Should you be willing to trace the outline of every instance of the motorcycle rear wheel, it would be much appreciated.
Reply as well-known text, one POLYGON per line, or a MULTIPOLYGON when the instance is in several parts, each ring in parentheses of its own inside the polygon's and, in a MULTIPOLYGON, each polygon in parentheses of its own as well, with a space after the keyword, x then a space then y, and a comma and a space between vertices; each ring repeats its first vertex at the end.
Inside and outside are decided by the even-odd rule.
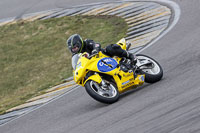
POLYGON ((86 82, 85 87, 86 90, 89 95, 96 100, 103 103, 110 104, 114 103, 114 102, 118 101, 119 97, 119 93, 117 88, 113 83, 109 83, 107 86, 107 88, 102 87, 101 85, 96 82, 92 80, 90 80, 86 82))
POLYGON ((138 54, 136 55, 139 61, 146 60, 150 61, 151 63, 152 61, 153 66, 152 68, 146 69, 141 69, 141 74, 145 74, 145 82, 149 83, 153 83, 157 82, 161 80, 163 76, 163 70, 161 66, 157 61, 150 57, 142 54, 138 54))

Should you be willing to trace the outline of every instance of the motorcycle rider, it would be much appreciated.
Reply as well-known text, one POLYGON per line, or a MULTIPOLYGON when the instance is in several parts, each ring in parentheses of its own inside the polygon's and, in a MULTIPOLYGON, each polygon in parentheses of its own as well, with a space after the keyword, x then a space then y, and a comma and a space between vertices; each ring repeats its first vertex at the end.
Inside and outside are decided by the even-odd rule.
POLYGON ((137 60, 136 59, 133 54, 128 52, 128 51, 122 49, 119 45, 115 44, 111 44, 107 46, 106 47, 105 49, 101 49, 101 46, 99 43, 96 43, 92 40, 88 40, 90 39, 83 40, 80 35, 76 34, 74 34, 69 37, 67 41, 67 45, 72 54, 72 56, 76 54, 86 52, 90 54, 94 54, 100 52, 98 51, 102 50, 103 53, 111 57, 115 56, 128 58, 129 59, 131 60, 131 63, 135 65, 137 60))

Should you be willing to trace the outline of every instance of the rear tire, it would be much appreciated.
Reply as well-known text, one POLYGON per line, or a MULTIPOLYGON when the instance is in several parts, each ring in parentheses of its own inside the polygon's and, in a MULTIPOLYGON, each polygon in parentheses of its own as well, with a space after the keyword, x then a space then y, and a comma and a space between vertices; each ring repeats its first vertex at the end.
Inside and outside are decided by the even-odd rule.
POLYGON ((157 82, 161 80, 163 76, 163 70, 161 66, 157 61, 150 57, 145 55, 139 54, 136 55, 139 60, 141 60, 145 59, 151 61, 153 64, 154 65, 153 68, 148 70, 148 69, 141 70, 140 72, 141 74, 145 74, 145 82, 149 83, 153 83, 157 82))
POLYGON ((94 81, 92 80, 90 80, 86 82, 85 87, 86 90, 89 95, 96 100, 103 103, 110 104, 114 103, 114 102, 118 101, 119 97, 119 93, 117 88, 113 83, 109 83, 108 88, 110 89, 106 90, 103 90, 101 85, 100 85, 94 81))

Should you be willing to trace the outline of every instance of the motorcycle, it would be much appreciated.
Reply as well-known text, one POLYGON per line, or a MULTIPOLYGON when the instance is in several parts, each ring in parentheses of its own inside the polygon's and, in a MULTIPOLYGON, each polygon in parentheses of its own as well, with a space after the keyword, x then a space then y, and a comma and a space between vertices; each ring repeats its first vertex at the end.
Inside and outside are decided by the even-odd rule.
MULTIPOLYGON (((96 100, 100 102, 110 104, 119 100, 120 94, 129 90, 135 88, 144 84, 144 82, 149 83, 154 83, 162 79, 163 73, 162 68, 158 62, 152 58, 146 55, 138 54, 136 56, 137 63, 133 66, 129 59, 117 57, 112 58, 103 53, 103 50, 98 53, 91 55, 85 52, 83 53, 74 55, 72 58, 73 76, 76 83, 84 87, 89 95, 96 100)), ((127 45, 126 41, 123 37, 117 44, 121 46, 122 49, 127 50, 131 45, 127 45)))

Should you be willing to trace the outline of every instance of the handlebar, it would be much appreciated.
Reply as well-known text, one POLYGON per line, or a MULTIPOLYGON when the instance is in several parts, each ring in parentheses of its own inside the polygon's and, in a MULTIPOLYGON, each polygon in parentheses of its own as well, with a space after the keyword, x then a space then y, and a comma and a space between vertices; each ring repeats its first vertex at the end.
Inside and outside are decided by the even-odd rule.
POLYGON ((93 54, 87 57, 90 59, 100 53, 96 53, 94 54, 93 54))

